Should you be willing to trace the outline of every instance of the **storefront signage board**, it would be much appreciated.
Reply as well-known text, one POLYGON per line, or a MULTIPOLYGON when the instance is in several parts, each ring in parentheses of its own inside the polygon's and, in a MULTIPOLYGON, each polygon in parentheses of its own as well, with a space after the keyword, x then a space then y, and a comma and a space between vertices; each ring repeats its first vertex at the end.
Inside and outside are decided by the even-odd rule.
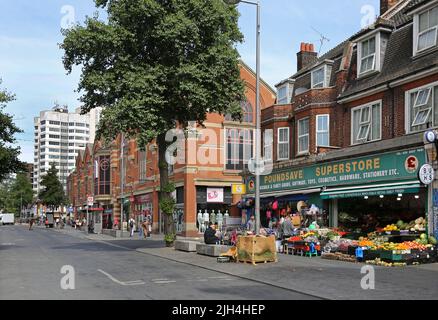
MULTIPOLYGON (((421 166, 426 163, 426 155, 423 147, 414 149, 384 153, 363 157, 334 162, 327 162, 300 168, 296 168, 276 170, 271 174, 260 177, 261 184, 260 187, 261 192, 271 192, 289 190, 305 189, 319 187, 324 187, 347 185, 364 185, 372 183, 393 181, 414 180, 418 179, 418 171, 421 166)), ((253 193, 255 188, 254 177, 250 177, 246 182, 248 193, 253 193)))
POLYGON ((246 185, 244 184, 233 184, 232 187, 232 194, 241 195, 246 193, 246 185))

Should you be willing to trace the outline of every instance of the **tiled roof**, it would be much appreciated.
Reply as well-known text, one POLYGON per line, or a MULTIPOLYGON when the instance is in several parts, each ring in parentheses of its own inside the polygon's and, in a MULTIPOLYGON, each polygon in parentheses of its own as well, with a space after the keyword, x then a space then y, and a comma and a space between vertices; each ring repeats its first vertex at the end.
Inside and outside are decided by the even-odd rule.
POLYGON ((433 67, 438 66, 438 54, 434 53, 422 55, 416 58, 412 58, 413 38, 413 28, 412 24, 395 31, 390 36, 381 72, 373 76, 362 79, 356 79, 349 82, 347 88, 339 97, 342 98, 358 93, 362 91, 374 88, 389 82, 433 67))
POLYGON ((392 29, 398 29, 404 26, 412 21, 412 17, 408 13, 409 11, 418 7, 433 0, 403 0, 397 5, 401 8, 395 8, 394 12, 388 15, 384 15, 378 18, 376 22, 372 25, 359 31, 320 57, 318 59, 316 63, 308 66, 297 72, 290 78, 294 78, 292 79, 299 77, 308 72, 316 65, 327 59, 332 60, 340 56, 343 52, 346 45, 347 44, 362 35, 365 34, 371 30, 373 30, 377 27, 386 27, 392 29))

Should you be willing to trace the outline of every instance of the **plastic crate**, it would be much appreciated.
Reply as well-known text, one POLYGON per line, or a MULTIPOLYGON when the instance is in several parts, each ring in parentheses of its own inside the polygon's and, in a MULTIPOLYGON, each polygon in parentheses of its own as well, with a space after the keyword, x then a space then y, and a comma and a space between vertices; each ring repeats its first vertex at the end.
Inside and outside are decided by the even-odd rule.
POLYGON ((381 251, 380 256, 381 259, 383 260, 398 261, 402 261, 403 259, 403 254, 399 253, 398 252, 394 250, 395 251, 381 251))

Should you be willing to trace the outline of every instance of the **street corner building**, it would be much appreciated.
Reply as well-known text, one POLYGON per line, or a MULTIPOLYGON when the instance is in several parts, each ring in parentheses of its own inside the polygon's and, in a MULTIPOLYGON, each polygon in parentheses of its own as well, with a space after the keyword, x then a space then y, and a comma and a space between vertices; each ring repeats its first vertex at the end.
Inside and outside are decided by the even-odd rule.
MULTIPOLYGON (((197 133, 184 141, 185 159, 184 163, 178 162, 168 167, 169 178, 175 185, 176 189, 173 195, 176 201, 174 221, 178 235, 189 237, 198 237, 202 229, 198 219, 199 213, 213 215, 218 214, 228 218, 228 223, 236 220, 236 224, 240 224, 241 219, 242 185, 244 185, 243 171, 254 154, 256 129, 256 73, 240 60, 240 74, 246 88, 246 99, 241 102, 243 116, 242 122, 233 120, 230 115, 208 114, 203 126, 192 127, 197 133)), ((96 232, 117 236, 123 210, 124 229, 130 217, 134 218, 138 226, 148 214, 152 215, 152 233, 164 233, 164 222, 159 207, 159 199, 160 183, 157 146, 153 141, 142 149, 135 139, 123 139, 123 162, 122 158, 122 135, 114 140, 106 145, 101 141, 96 141, 92 144, 87 144, 85 150, 81 151, 76 159, 75 168, 67 179, 67 192, 75 218, 83 218, 89 213, 93 219, 96 232), (120 187, 123 176, 123 189, 120 187), (91 199, 94 203, 87 203, 91 199)), ((260 103, 262 109, 272 106, 276 100, 276 91, 262 80, 260 103)))
MULTIPOLYGON (((438 184, 436 180, 427 186, 419 181, 419 170, 423 164, 433 164, 436 160, 436 145, 426 142, 424 133, 438 126, 438 0, 393 1, 381 0, 381 13, 374 24, 356 33, 323 55, 318 57, 313 44, 303 43, 297 55, 297 73, 277 84, 277 103, 262 110, 263 154, 265 161, 273 161, 273 172, 261 177, 261 219, 265 227, 273 214, 279 216, 288 211, 301 209, 304 202, 308 209, 312 204, 320 209, 319 224, 349 230, 360 228, 364 217, 373 217, 377 225, 383 226, 401 220, 410 221, 421 217, 426 219, 430 235, 437 233, 438 184), (273 210, 273 202, 278 210, 273 210)), ((255 178, 245 172, 247 188, 245 198, 249 199, 255 195, 255 178)), ((253 206, 248 206, 247 211, 254 210, 253 206)))

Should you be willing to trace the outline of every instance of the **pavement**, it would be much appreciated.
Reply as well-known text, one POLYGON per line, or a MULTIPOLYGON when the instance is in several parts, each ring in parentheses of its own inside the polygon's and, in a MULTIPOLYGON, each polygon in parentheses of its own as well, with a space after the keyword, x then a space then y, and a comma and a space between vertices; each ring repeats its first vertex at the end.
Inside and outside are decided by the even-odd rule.
MULTIPOLYGON (((26 288, 26 284, 32 288, 38 283, 28 277, 34 273, 25 262, 42 267, 44 263, 50 261, 49 269, 53 268, 53 277, 57 279, 57 288, 50 287, 55 292, 59 291, 60 274, 58 269, 61 262, 76 264, 81 271, 77 281, 82 293, 77 296, 73 293, 61 290, 62 294, 57 296, 72 299, 80 296, 86 299, 195 299, 275 299, 360 299, 438 299, 438 264, 390 268, 373 266, 376 287, 372 290, 364 290, 361 285, 364 275, 363 271, 364 264, 327 260, 316 257, 303 257, 279 254, 277 263, 257 264, 217 263, 216 259, 191 253, 177 251, 172 248, 165 248, 162 236, 155 236, 151 239, 127 238, 115 238, 104 235, 89 235, 73 229, 53 229, 37 228, 33 231, 28 231, 24 227, 17 226, 7 228, 0 233, 0 287, 10 288, 16 281, 26 288), (116 282, 140 281, 145 285, 121 285, 116 282), (15 245, 3 245, 9 242, 6 238, 15 239, 15 245), (14 282, 8 278, 9 271, 16 276, 14 282), (28 276, 19 281, 19 271, 28 276), (46 257, 51 260, 41 260, 46 257), (37 257, 32 257, 38 252, 37 257)), ((21 297, 20 293, 32 297, 32 291, 14 289, 8 291, 8 295, 21 297)), ((44 271, 42 277, 48 281, 49 275, 44 271)), ((0 299, 5 299, 2 289, 0 299)))

